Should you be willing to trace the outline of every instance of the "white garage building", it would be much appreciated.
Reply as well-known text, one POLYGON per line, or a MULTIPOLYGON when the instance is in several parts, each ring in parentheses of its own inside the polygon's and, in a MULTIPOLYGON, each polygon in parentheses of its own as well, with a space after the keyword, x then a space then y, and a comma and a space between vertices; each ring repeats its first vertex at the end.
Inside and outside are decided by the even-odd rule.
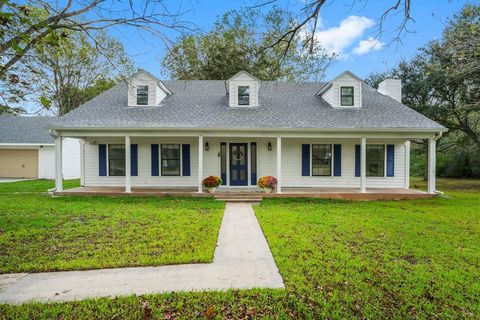
MULTIPOLYGON (((55 179, 55 146, 54 139, 44 127, 53 118, 49 117, 35 117, 3 115, 0 118, 0 178, 26 178, 55 179)), ((78 139, 65 138, 63 141, 63 175, 64 179, 72 179, 80 177, 80 144, 78 139)))

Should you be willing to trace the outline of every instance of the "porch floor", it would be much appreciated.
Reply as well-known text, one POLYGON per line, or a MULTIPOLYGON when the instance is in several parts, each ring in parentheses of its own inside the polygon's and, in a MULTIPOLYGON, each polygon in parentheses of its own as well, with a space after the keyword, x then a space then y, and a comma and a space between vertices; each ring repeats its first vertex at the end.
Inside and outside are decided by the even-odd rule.
MULTIPOLYGON (((315 188, 311 187, 305 188, 294 188, 282 187, 282 193, 263 193, 259 188, 218 188, 215 194, 216 197, 227 196, 231 198, 236 196, 243 197, 251 195, 260 196, 263 198, 319 198, 334 199, 355 200, 398 200, 409 199, 432 198, 436 194, 429 194, 419 190, 396 188, 367 188, 367 193, 361 193, 359 188, 315 188)), ((71 195, 94 196, 156 196, 160 197, 171 196, 212 197, 213 195, 206 192, 202 193, 198 193, 196 188, 138 187, 132 187, 132 193, 125 193, 123 187, 91 186, 70 189, 59 192, 53 192, 54 196, 71 195)))

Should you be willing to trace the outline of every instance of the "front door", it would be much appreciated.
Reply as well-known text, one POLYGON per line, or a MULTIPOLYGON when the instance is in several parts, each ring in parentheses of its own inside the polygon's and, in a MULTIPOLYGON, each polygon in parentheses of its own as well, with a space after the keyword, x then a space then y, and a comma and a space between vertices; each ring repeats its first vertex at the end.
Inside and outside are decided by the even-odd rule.
POLYGON ((248 185, 248 154, 247 143, 230 143, 230 186, 244 186, 248 185))

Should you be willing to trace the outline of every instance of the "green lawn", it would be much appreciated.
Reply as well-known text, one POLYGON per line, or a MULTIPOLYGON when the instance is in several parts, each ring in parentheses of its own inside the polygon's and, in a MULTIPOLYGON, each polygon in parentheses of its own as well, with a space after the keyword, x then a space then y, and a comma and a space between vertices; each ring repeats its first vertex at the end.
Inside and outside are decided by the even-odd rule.
POLYGON ((212 261, 219 228, 225 204, 207 199, 177 199, 124 197, 120 198, 84 197, 63 197, 53 198, 47 195, 37 194, 5 194, 0 194, 0 273, 90 269, 100 268, 208 262, 212 261))
MULTIPOLYGON (((295 200, 277 199, 264 200, 255 210, 286 285, 286 290, 246 290, 225 292, 185 293, 107 298, 55 304, 27 304, 20 306, 0 305, 0 318, 41 319, 73 318, 78 319, 141 319, 152 310, 153 318, 281 318, 337 319, 356 318, 411 318, 424 319, 467 318, 480 319, 480 219, 480 189, 474 186, 480 181, 439 180, 438 190, 446 191, 447 197, 425 200, 369 202, 350 202, 304 199, 295 200)), ((150 200, 142 199, 138 203, 150 200)))
MULTIPOLYGON (((38 179, 40 180, 29 180, 13 182, 5 183, 0 183, 0 194, 5 193, 46 193, 50 189, 54 188, 55 184, 54 180, 38 179)), ((80 186, 80 179, 74 179, 72 180, 64 180, 64 189, 68 189, 78 187, 80 186)))

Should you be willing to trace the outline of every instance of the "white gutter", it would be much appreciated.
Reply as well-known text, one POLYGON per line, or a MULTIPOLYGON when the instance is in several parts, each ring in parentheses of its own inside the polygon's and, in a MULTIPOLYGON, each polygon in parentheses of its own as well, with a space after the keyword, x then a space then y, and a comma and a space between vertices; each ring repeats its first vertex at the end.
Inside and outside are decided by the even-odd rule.
POLYGON ((51 131, 56 129, 65 130, 82 130, 87 131, 104 130, 108 130, 112 131, 121 130, 134 131, 132 130, 143 131, 200 131, 266 131, 270 132, 287 131, 318 132, 423 132, 429 132, 436 133, 449 131, 447 128, 401 128, 332 128, 265 128, 251 127, 247 128, 217 127, 206 128, 194 127, 120 127, 70 127, 46 126, 51 131))

